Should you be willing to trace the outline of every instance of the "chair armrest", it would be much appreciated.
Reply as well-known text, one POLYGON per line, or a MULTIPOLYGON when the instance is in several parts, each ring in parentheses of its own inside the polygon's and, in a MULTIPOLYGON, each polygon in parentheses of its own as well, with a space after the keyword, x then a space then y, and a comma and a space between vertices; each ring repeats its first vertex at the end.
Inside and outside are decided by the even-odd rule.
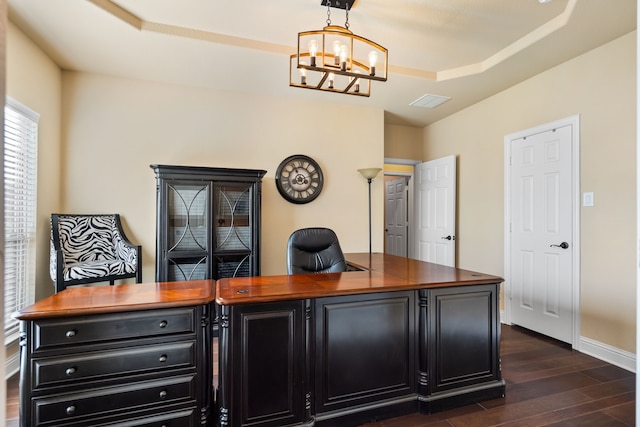
POLYGON ((133 261, 138 262, 139 256, 138 246, 131 242, 129 238, 126 235, 122 226, 119 214, 114 214, 114 219, 116 230, 115 229, 116 237, 116 242, 115 253, 117 258, 122 259, 128 261, 133 261))
POLYGON ((136 245, 130 241, 123 230, 119 214, 115 214, 116 233, 118 234, 117 244, 115 250, 116 257, 128 261, 136 263, 136 283, 142 283, 142 252, 141 245, 136 245))

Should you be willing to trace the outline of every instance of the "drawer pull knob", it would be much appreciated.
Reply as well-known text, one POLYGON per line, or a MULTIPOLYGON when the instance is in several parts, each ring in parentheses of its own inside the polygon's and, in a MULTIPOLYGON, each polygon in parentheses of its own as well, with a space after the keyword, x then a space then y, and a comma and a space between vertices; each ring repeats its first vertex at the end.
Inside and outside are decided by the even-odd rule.
POLYGON ((72 415, 74 414, 76 409, 74 405, 72 405, 68 407, 67 406, 66 411, 67 415, 72 415))
POLYGON ((162 362, 166 362, 167 360, 167 355, 164 354, 160 356, 159 361, 162 362))
POLYGON ((161 321, 159 325, 161 329, 162 328, 166 328, 168 324, 169 323, 165 320, 164 320, 162 321, 161 321))
POLYGON ((76 368, 74 367, 68 367, 65 372, 67 376, 71 376, 72 375, 76 372, 76 368))
POLYGON ((74 330, 70 330, 65 333, 67 334, 65 334, 67 338, 71 338, 75 336, 76 335, 76 331, 74 330))
POLYGON ((167 394, 168 393, 164 390, 160 392, 159 395, 161 399, 162 399, 166 398, 167 394))

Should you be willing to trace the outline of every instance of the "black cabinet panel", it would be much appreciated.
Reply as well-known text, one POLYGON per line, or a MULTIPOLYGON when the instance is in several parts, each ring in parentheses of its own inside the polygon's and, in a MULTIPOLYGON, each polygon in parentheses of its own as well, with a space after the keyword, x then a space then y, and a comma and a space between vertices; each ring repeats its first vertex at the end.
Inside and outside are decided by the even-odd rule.
POLYGON ((414 352, 415 305, 413 292, 396 292, 389 293, 326 298, 315 300, 316 367, 316 411, 320 413, 395 397, 409 395, 415 392, 414 352))
POLYGON ((294 301, 290 302, 257 304, 244 306, 222 307, 222 318, 230 318, 229 327, 224 327, 228 322, 222 321, 220 331, 220 342, 228 342, 234 359, 221 362, 220 371, 233 372, 233 380, 225 382, 228 377, 221 379, 220 401, 221 413, 229 413, 242 426, 279 426, 293 424, 303 421, 304 409, 303 393, 304 355, 304 330, 305 314, 303 301, 294 301))
POLYGON ((461 288, 454 290, 435 290, 431 292, 431 315, 432 341, 430 356, 437 362, 432 364, 433 370, 431 376, 431 391, 436 392, 487 381, 487 379, 498 379, 498 349, 496 345, 498 331, 495 317, 497 313, 497 297, 494 286, 482 288, 476 287, 472 289, 461 288))

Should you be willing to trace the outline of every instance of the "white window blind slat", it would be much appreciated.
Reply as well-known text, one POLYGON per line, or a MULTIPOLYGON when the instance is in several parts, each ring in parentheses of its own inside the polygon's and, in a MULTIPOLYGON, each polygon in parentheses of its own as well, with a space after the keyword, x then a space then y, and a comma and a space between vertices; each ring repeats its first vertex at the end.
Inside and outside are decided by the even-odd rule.
POLYGON ((19 324, 12 316, 15 312, 34 302, 35 286, 35 240, 37 177, 37 135, 39 115, 11 98, 7 98, 5 106, 4 141, 4 202, 5 228, 4 232, 5 264, 4 276, 5 292, 5 315, 4 319, 5 343, 18 337, 19 324))

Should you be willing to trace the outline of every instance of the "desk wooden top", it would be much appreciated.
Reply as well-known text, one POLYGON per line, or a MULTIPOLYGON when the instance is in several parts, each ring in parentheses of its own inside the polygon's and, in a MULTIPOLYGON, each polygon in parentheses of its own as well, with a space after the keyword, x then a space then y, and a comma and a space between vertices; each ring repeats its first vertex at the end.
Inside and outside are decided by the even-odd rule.
POLYGON ((219 279, 216 283, 216 302, 221 305, 230 305, 323 297, 350 294, 394 291, 429 288, 501 283, 503 279, 499 277, 391 255, 381 254, 358 253, 345 255, 348 263, 364 270, 339 273, 247 277, 219 279))
POLYGON ((73 287, 37 302, 19 312, 16 317, 22 320, 96 314, 203 305, 215 301, 222 305, 229 305, 312 298, 350 294, 395 291, 415 289, 500 283, 504 280, 499 277, 390 255, 360 253, 346 255, 347 262, 363 270, 340 273, 264 276, 193 281, 73 287))
POLYGON ((15 317, 21 320, 82 315, 86 315, 152 309, 206 305, 214 300, 215 280, 202 280, 195 281, 131 284, 73 287, 68 288, 52 296, 39 301, 19 312, 15 317))

